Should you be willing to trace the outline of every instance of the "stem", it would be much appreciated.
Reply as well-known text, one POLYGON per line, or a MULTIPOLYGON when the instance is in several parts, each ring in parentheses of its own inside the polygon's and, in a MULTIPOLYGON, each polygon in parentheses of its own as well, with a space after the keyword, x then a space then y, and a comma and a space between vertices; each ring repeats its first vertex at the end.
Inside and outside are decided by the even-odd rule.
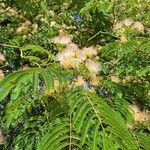
POLYGON ((70 137, 69 146, 69 150, 71 150, 72 137, 71 131, 72 133, 71 128, 71 113, 70 115, 70 137))
POLYGON ((97 35, 101 33, 107 35, 109 35, 113 37, 118 38, 118 37, 108 32, 99 31, 89 39, 88 40, 86 43, 86 44, 91 40, 97 36, 97 35))
POLYGON ((16 46, 4 44, 0 43, 0 46, 5 47, 18 48, 20 47, 18 46, 16 46))
POLYGON ((113 17, 112 28, 113 28, 116 21, 116 17, 115 8, 116 0, 113 0, 114 5, 113 3, 112 13, 113 17))

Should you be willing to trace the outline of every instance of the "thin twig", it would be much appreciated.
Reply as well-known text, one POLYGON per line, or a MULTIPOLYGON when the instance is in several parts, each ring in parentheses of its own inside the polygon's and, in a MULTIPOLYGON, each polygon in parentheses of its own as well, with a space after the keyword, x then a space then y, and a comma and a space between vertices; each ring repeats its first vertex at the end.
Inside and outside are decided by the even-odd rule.
POLYGON ((99 31, 89 39, 87 40, 86 44, 91 40, 97 36, 98 34, 102 34, 109 35, 113 37, 118 38, 118 37, 108 32, 99 31))
POLYGON ((88 42, 94 38, 99 34, 102 32, 100 31, 98 32, 89 39, 88 39, 87 43, 88 42))
POLYGON ((20 47, 18 46, 16 46, 4 44, 0 43, 0 46, 5 47, 18 48, 20 47))
POLYGON ((116 21, 116 11, 115 13, 116 0, 113 0, 112 15, 113 15, 113 16, 112 28, 113 28, 116 21))

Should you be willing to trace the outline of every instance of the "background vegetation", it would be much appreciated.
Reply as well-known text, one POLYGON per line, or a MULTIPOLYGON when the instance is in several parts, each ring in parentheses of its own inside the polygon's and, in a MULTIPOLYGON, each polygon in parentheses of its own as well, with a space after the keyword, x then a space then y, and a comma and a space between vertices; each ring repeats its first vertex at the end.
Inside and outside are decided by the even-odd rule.
POLYGON ((150 144, 150 85, 150 0, 144 0, 56 0, 2 0, 0 3, 0 149, 13 150, 72 150, 131 150, 149 150, 150 144))

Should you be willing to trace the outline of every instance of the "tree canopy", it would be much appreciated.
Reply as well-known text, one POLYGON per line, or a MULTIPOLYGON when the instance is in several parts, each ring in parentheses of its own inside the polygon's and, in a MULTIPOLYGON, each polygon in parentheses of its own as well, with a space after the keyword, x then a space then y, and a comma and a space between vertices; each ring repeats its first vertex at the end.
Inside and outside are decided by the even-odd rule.
POLYGON ((150 45, 150 0, 12 0, 2 0, 0 3, 0 149, 7 150, 111 150, 149 150, 150 146, 150 45))

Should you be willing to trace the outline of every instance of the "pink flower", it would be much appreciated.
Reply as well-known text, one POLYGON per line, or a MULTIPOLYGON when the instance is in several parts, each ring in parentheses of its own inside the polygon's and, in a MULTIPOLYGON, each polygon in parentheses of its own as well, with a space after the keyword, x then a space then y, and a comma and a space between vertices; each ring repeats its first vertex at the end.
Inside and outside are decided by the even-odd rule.
POLYGON ((0 54, 0 62, 3 61, 7 60, 6 59, 5 56, 1 53, 0 54))
POLYGON ((114 26, 114 30, 119 30, 123 28, 123 23, 121 22, 117 22, 114 26))
POLYGON ((125 26, 129 26, 133 24, 134 21, 128 18, 126 18, 123 22, 123 23, 125 26))
POLYGON ((76 57, 79 62, 85 61, 87 57, 86 56, 82 51, 78 50, 76 53, 76 57))
POLYGON ((133 26, 133 29, 135 29, 142 33, 144 33, 144 25, 140 22, 136 21, 133 26))
POLYGON ((91 85, 95 86, 99 84, 100 80, 100 78, 94 74, 93 73, 90 77, 90 81, 91 85))
POLYGON ((73 38, 68 35, 60 35, 52 39, 53 43, 56 44, 63 44, 67 45, 67 44, 71 43, 72 39, 73 38))
POLYGON ((149 121, 150 119, 150 113, 138 112, 140 113, 135 113, 134 116, 134 120, 140 122, 149 121))
POLYGON ((2 70, 0 70, 0 79, 1 81, 4 77, 5 76, 2 70))
POLYGON ((60 62, 61 66, 66 69, 77 68, 77 64, 78 66, 76 59, 74 58, 69 57, 64 60, 60 62))
POLYGON ((75 85, 78 86, 82 86, 85 82, 82 76, 78 76, 75 82, 75 85))
POLYGON ((88 47, 84 47, 82 51, 83 51, 84 54, 88 57, 96 56, 97 55, 97 51, 95 47, 91 46, 91 47, 86 48, 88 47))
POLYGON ((60 52, 56 54, 56 57, 58 61, 63 61, 65 58, 65 56, 63 52, 60 52))
POLYGON ((88 70, 92 73, 99 74, 99 73, 101 69, 101 67, 99 63, 91 60, 89 58, 86 62, 86 66, 88 70))
POLYGON ((67 57, 74 57, 75 55, 75 53, 73 49, 67 49, 62 53, 67 57))
POLYGON ((68 44, 66 48, 67 49, 71 49, 75 51, 79 50, 79 49, 78 45, 72 42, 68 44))

